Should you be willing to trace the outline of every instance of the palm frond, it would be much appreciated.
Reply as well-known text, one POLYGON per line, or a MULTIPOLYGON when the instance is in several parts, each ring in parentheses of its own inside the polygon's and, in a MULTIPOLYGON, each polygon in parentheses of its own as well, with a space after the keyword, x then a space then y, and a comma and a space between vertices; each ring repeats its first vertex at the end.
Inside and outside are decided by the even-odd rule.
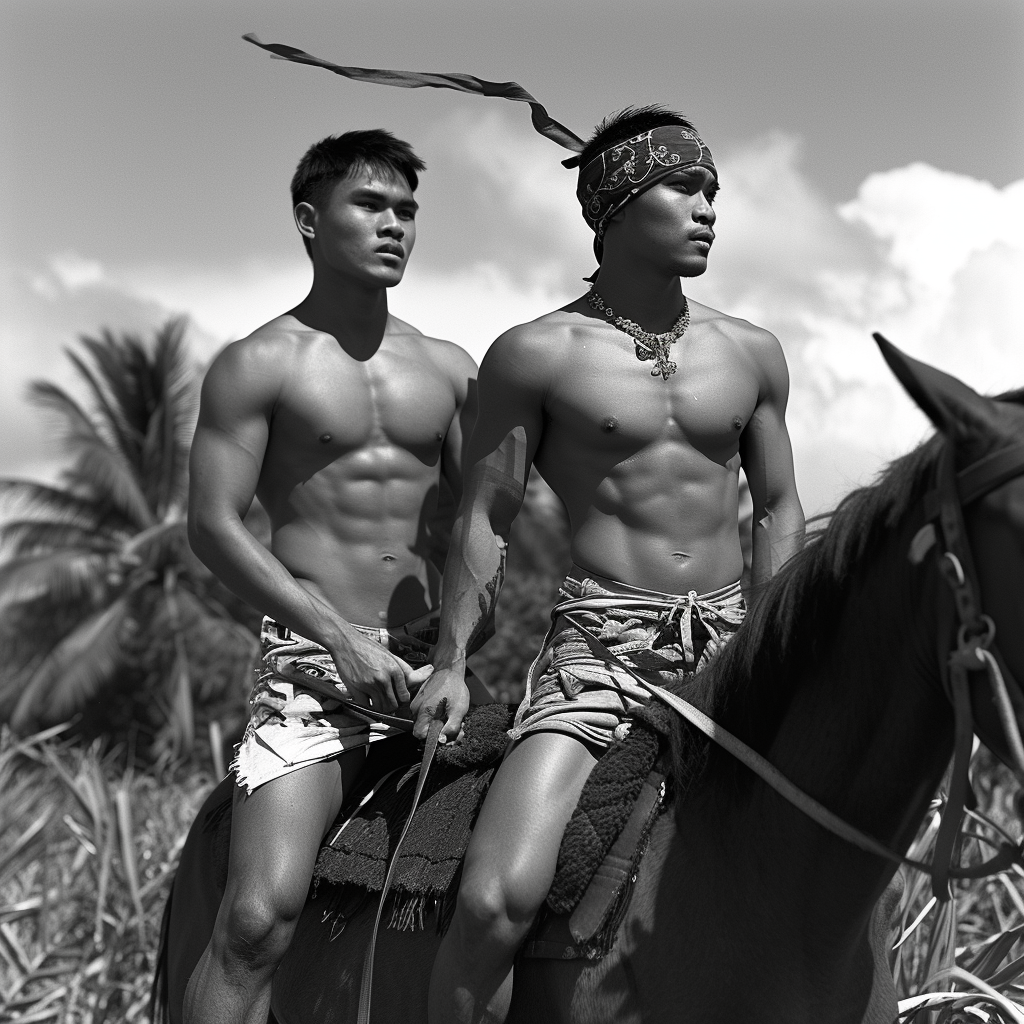
POLYGON ((187 465, 198 392, 198 378, 184 347, 184 321, 170 321, 157 332, 152 358, 152 385, 157 401, 150 421, 142 451, 143 464, 147 471, 144 476, 154 487, 150 502, 161 516, 176 504, 182 504, 187 492, 187 465))
POLYGON ((110 679, 121 660, 121 634, 130 611, 131 592, 123 595, 103 610, 87 617, 68 634, 60 640, 39 666, 19 699, 10 720, 13 729, 21 733, 37 725, 64 721, 80 710, 110 679))
MULTIPOLYGON (((65 354, 85 382, 92 395, 94 404, 100 415, 104 433, 130 464, 137 464, 142 437, 138 430, 129 421, 122 410, 109 399, 108 391, 82 357, 70 348, 65 348, 65 354)), ((87 346, 91 340, 84 337, 80 340, 87 346)))
POLYGON ((153 404, 146 387, 148 357, 145 344, 136 335, 124 333, 118 336, 105 328, 98 339, 81 336, 80 341, 92 358, 113 405, 124 418, 128 427, 141 439, 144 435, 153 404))
POLYGON ((78 449, 74 466, 64 473, 65 480, 74 487, 90 488, 97 497, 109 502, 110 506, 141 530, 154 524, 155 518, 152 510, 147 501, 137 473, 116 451, 98 437, 90 442, 83 440, 78 449))
POLYGON ((35 599, 47 595, 54 603, 91 602, 96 599, 103 587, 109 564, 105 556, 89 550, 63 549, 55 551, 25 555, 13 558, 0 565, 0 609, 35 599))
POLYGON ((53 418, 63 439, 72 453, 82 440, 102 439, 97 432, 96 425, 79 403, 65 390, 52 382, 43 380, 34 380, 29 386, 28 400, 39 409, 53 418))
POLYGON ((0 482, 0 500, 17 514, 30 514, 34 512, 80 524, 86 528, 99 529, 105 513, 105 504, 91 495, 23 479, 3 478, 0 482))
POLYGON ((127 559, 137 558, 148 550, 157 545, 164 545, 170 540, 179 542, 187 540, 187 524, 184 518, 170 518, 158 523, 134 535, 124 543, 121 549, 121 556, 127 559))
POLYGON ((64 521, 57 519, 21 519, 0 523, 0 545, 9 550, 12 555, 22 555, 65 548, 73 548, 98 552, 114 552, 117 543, 108 534, 84 524, 64 521))

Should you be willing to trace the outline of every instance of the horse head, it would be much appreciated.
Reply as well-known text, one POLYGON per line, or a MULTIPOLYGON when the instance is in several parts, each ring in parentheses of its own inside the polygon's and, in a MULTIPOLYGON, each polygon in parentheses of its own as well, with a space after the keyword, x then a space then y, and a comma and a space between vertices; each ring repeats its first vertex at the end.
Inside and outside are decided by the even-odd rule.
POLYGON ((910 357, 876 333, 875 338, 888 365, 913 400, 931 420, 943 439, 944 450, 939 459, 934 488, 925 498, 924 524, 910 553, 912 562, 935 556, 950 587, 952 600, 942 599, 939 658, 946 681, 958 660, 967 668, 973 729, 995 755, 1014 769, 1024 784, 1024 752, 1020 741, 1024 723, 1024 599, 1024 390, 993 398, 980 395, 958 379, 910 357))

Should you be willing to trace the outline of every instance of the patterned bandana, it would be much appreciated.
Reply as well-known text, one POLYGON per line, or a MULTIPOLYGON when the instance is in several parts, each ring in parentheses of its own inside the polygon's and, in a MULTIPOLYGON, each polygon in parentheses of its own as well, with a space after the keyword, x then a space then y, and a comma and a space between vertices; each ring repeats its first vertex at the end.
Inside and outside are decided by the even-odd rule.
POLYGON ((609 219, 631 201, 674 171, 695 166, 705 167, 717 177, 717 172, 710 150, 694 132, 680 126, 665 126, 656 128, 623 142, 615 144, 581 167, 577 191, 584 218, 595 233, 595 252, 600 260, 603 238, 609 219))

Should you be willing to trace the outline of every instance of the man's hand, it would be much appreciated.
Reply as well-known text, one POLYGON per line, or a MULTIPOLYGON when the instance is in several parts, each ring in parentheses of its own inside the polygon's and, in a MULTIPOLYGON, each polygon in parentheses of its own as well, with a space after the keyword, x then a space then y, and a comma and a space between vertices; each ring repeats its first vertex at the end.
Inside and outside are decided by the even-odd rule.
POLYGON ((461 731, 462 721, 470 705, 469 691, 463 673, 453 669, 437 669, 426 684, 421 688, 411 704, 415 718, 414 735, 419 739, 425 739, 434 712, 442 699, 447 699, 447 721, 440 735, 440 742, 456 739, 461 731))
POLYGON ((362 706, 372 705, 375 710, 391 714, 400 705, 407 705, 410 701, 410 689, 421 685, 432 673, 434 667, 428 664, 416 670, 376 642, 357 633, 346 639, 346 643, 331 652, 341 680, 352 696, 354 702, 362 706))

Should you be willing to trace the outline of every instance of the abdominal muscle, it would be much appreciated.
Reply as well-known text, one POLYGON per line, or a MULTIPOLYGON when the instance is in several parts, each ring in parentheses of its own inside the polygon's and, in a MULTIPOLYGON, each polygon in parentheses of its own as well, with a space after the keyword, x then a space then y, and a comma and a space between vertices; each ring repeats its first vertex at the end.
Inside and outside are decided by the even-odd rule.
POLYGON ((707 593, 738 582, 744 565, 738 530, 737 470, 714 462, 687 446, 656 444, 614 468, 596 484, 574 478, 573 473, 545 473, 545 478, 566 504, 570 520, 572 561, 599 576, 636 587, 670 593, 707 593))
POLYGON ((333 607, 347 622, 374 627, 398 627, 438 607, 441 575, 428 560, 425 512, 433 512, 436 469, 427 471, 420 479, 378 480, 322 480, 323 472, 299 486, 284 500, 267 509, 271 522, 271 551, 300 584, 333 607))

